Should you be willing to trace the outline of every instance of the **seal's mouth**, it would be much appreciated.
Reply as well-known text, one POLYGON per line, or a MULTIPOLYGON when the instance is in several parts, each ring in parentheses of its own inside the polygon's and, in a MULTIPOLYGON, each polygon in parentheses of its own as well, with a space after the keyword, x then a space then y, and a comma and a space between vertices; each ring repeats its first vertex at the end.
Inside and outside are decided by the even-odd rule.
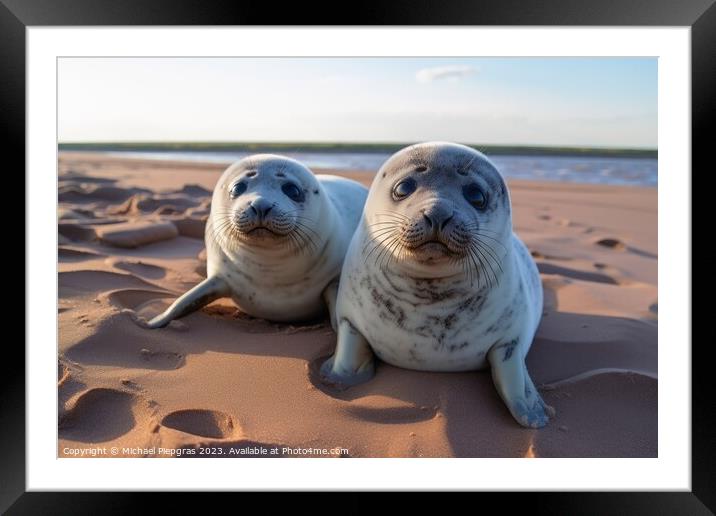
POLYGON ((450 252, 449 248, 442 242, 437 240, 429 240, 422 243, 414 248, 414 250, 433 251, 437 251, 450 252))
POLYGON ((447 258, 451 258, 456 256, 456 253, 452 250, 442 241, 435 239, 431 239, 423 242, 416 246, 411 247, 409 250, 413 258, 421 262, 432 262, 447 258))
POLYGON ((257 226, 245 232, 246 235, 255 238, 265 238, 278 237, 285 236, 279 234, 265 226, 257 226))
POLYGON ((310 218, 303 222, 295 220, 284 214, 274 215, 263 220, 256 220, 245 210, 224 218, 217 217, 213 222, 213 228, 214 234, 220 244, 231 245, 232 241, 238 245, 263 250, 274 250, 287 249, 297 254, 310 252, 319 249, 320 236, 312 227, 310 218))

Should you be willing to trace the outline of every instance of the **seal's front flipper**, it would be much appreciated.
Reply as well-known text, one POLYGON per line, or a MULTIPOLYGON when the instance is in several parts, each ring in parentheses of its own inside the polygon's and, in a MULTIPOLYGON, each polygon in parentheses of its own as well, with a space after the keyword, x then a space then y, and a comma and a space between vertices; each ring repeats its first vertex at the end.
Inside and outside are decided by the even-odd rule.
POLYGON ((540 428, 546 425, 549 419, 548 414, 551 408, 546 405, 539 394, 528 374, 524 359, 519 351, 517 339, 509 342, 493 346, 488 353, 488 357, 491 367, 493 381, 498 392, 513 416, 522 426, 533 428, 540 428))
POLYGON ((323 291, 322 296, 327 307, 328 308, 330 324, 336 333, 338 332, 338 327, 335 313, 337 300, 338 288, 338 281, 331 281, 323 291))
POLYGON ((161 314, 148 321, 147 328, 152 329, 161 328, 167 326, 172 320, 181 318, 215 300, 228 294, 230 289, 221 278, 215 276, 206 279, 180 297, 166 310, 161 314))
POLYGON ((336 350, 333 356, 324 363, 321 368, 321 376, 324 383, 331 384, 341 388, 345 388, 366 382, 374 376, 374 358, 372 350, 366 339, 358 332, 348 320, 343 319, 338 326, 338 334, 336 350))

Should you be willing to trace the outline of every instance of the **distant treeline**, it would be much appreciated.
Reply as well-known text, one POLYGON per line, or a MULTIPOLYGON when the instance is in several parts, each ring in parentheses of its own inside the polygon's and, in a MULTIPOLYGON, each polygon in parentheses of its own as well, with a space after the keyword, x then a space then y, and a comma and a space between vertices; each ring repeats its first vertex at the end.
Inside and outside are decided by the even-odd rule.
MULTIPOLYGON (((59 151, 144 151, 167 152, 177 151, 194 152, 334 152, 378 152, 393 153, 411 143, 309 143, 293 142, 271 143, 235 142, 125 142, 121 143, 105 142, 91 143, 59 143, 59 151)), ((562 156, 613 157, 657 158, 658 150, 603 148, 570 147, 512 146, 466 144, 487 154, 497 155, 562 156)))

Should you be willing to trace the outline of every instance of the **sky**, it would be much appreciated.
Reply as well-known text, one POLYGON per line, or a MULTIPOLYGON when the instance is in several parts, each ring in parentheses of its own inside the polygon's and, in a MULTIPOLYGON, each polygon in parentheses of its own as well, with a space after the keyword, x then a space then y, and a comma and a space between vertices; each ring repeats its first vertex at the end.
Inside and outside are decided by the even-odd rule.
POLYGON ((657 58, 60 58, 58 68, 58 135, 61 142, 221 141, 262 142, 404 142, 441 140, 490 145, 518 145, 653 148, 657 146, 657 58))

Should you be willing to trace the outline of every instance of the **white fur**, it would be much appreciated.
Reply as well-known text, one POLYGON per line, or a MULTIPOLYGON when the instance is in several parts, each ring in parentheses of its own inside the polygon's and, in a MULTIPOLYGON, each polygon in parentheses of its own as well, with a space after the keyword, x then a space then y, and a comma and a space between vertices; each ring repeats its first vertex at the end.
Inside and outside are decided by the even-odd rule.
MULTIPOLYGON (((207 251, 207 274, 220 276, 231 287, 231 296, 242 310, 253 316, 279 321, 296 321, 318 316, 325 307, 321 297, 327 285, 338 277, 350 238, 356 228, 367 192, 363 186, 350 180, 328 175, 314 175, 300 163, 270 155, 252 156, 253 161, 262 162, 279 159, 288 165, 282 170, 287 176, 308 186, 306 206, 302 215, 312 222, 311 229, 318 251, 296 254, 292 249, 284 247, 275 249, 247 245, 229 246, 214 245, 213 227, 219 217, 217 207, 230 205, 225 190, 242 168, 240 162, 227 169, 217 184, 212 201, 212 213, 206 229, 207 251), (320 190, 318 196, 311 193, 313 188, 320 190)), ((282 193, 274 188, 261 188, 262 195, 277 202, 287 202, 282 193)))

